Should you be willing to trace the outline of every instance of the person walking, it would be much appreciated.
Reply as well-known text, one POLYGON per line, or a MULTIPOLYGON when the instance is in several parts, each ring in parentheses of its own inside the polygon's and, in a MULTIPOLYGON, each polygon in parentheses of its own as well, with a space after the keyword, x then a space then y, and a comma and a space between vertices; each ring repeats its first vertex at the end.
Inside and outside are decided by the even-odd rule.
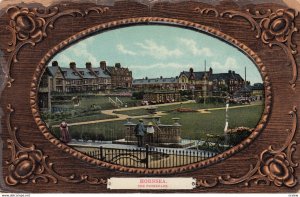
POLYGON ((136 126, 134 132, 135 130, 135 135, 136 135, 138 143, 138 147, 143 147, 144 143, 144 138, 145 132, 146 130, 142 119, 140 119, 138 124, 136 126))
POLYGON ((60 125, 60 137, 61 135, 60 139, 62 142, 67 143, 71 141, 71 135, 70 137, 68 126, 66 122, 64 120, 60 125))

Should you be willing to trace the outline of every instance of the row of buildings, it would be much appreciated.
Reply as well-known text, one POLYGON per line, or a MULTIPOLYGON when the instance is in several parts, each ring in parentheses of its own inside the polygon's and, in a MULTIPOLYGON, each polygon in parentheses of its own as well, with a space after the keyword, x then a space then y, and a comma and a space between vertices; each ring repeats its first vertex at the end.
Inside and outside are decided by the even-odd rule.
POLYGON ((96 93, 101 92, 110 92, 111 90, 120 89, 127 91, 159 92, 164 95, 154 95, 155 97, 159 96, 163 100, 170 100, 170 95, 175 95, 171 100, 178 100, 178 95, 176 93, 180 90, 190 90, 197 93, 198 96, 207 96, 212 95, 215 93, 224 93, 232 95, 240 91, 245 91, 248 84, 239 74, 231 70, 225 73, 213 73, 213 69, 211 68, 207 71, 194 71, 192 67, 187 71, 182 71, 178 76, 166 78, 162 77, 154 78, 150 78, 146 77, 141 79, 133 79, 132 75, 132 71, 127 68, 122 67, 120 63, 117 63, 113 66, 108 66, 105 61, 101 61, 99 66, 97 67, 88 62, 86 63, 85 68, 77 67, 75 62, 70 63, 69 67, 60 66, 57 61, 53 61, 51 66, 47 67, 41 79, 39 87, 39 93, 40 109, 49 108, 51 104, 50 98, 53 93, 71 93, 92 92, 96 93))
POLYGON ((194 72, 193 67, 188 71, 182 71, 177 77, 165 78, 162 77, 158 78, 151 78, 135 79, 132 84, 132 88, 136 90, 166 90, 164 89, 171 90, 191 90, 201 92, 206 95, 207 95, 213 92, 220 92, 222 91, 227 93, 232 94, 241 89, 245 84, 245 80, 238 74, 233 71, 229 70, 228 72, 224 73, 213 73, 213 69, 209 67, 209 71, 199 72, 194 72))
POLYGON ((54 93, 70 93, 93 92, 102 92, 108 91, 112 89, 123 88, 123 89, 132 87, 132 72, 127 68, 122 67, 120 63, 116 63, 115 66, 107 66, 106 61, 101 61, 99 67, 93 67, 91 63, 87 62, 85 68, 81 68, 77 67, 75 62, 70 63, 69 67, 65 67, 59 66, 58 61, 53 61, 52 66, 48 66, 45 71, 41 79, 39 86, 39 105, 41 109, 47 109, 51 108, 51 95, 54 93))
POLYGON ((77 68, 75 62, 70 63, 69 67, 60 67, 57 61, 53 61, 52 66, 48 66, 45 71, 41 79, 40 86, 41 92, 43 89, 46 91, 62 93, 62 92, 66 93, 85 92, 97 91, 108 90, 114 88, 131 88, 132 84, 132 72, 127 68, 123 68, 120 63, 116 63, 115 66, 107 66, 105 61, 101 61, 99 67, 92 67, 92 63, 87 62, 85 68, 77 68))

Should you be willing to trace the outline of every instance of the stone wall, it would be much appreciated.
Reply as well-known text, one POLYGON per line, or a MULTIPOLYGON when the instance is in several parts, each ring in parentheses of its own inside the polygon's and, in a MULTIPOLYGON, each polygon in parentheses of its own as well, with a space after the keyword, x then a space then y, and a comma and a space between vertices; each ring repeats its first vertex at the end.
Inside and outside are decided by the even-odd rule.
MULTIPOLYGON (((153 143, 180 143, 181 139, 180 134, 181 136, 181 125, 177 123, 176 123, 172 125, 167 125, 159 124, 155 126, 154 127, 155 130, 153 138, 153 143)), ((127 123, 123 126, 125 126, 125 141, 137 141, 137 139, 135 135, 134 129, 136 125, 137 124, 131 123, 127 123)), ((144 139, 146 144, 147 143, 149 142, 149 137, 146 133, 144 139)), ((147 128, 146 124, 145 127, 146 128, 147 128)))

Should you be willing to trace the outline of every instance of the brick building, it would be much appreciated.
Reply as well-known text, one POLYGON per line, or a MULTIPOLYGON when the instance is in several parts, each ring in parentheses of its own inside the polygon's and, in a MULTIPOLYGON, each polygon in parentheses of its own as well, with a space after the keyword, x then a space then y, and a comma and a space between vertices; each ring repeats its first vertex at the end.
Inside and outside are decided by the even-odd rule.
POLYGON ((115 66, 107 66, 106 62, 105 61, 101 61, 100 64, 100 68, 111 76, 111 80, 112 88, 117 89, 127 88, 131 88, 132 86, 132 71, 131 71, 127 68, 121 67, 121 65, 120 63, 116 63, 115 66))

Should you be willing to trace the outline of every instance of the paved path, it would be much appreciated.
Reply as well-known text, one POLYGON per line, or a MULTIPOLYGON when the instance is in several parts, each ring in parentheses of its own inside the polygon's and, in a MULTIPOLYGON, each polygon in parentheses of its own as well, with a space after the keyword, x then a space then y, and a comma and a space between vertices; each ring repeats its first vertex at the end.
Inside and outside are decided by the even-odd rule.
MULTIPOLYGON (((182 103, 183 104, 190 103, 194 103, 196 102, 192 100, 188 100, 190 101, 178 102, 170 103, 160 104, 149 106, 141 106, 124 108, 108 110, 105 110, 101 111, 101 113, 112 116, 117 116, 117 118, 103 119, 91 121, 87 121, 81 122, 72 123, 68 124, 69 126, 82 125, 100 123, 105 122, 118 121, 123 120, 127 120, 129 117, 134 119, 145 118, 149 117, 152 115, 147 115, 131 116, 124 114, 117 113, 115 112, 128 111, 140 109, 144 109, 153 107, 153 108, 162 106, 177 105, 182 103)), ((161 116, 166 115, 166 114, 160 111, 155 113, 157 114, 155 115, 161 116)), ((59 125, 54 125, 51 127, 59 127, 59 125)))
MULTIPOLYGON (((101 113, 112 116, 117 116, 117 118, 104 119, 89 121, 79 122, 67 124, 70 126, 92 124, 99 123, 115 121, 127 120, 129 117, 133 119, 137 119, 151 117, 151 115, 146 115, 132 116, 124 114, 116 113, 117 112, 128 111, 140 109, 144 109, 152 107, 156 107, 174 105, 190 103, 195 103, 195 101, 191 100, 183 102, 166 103, 164 104, 158 104, 154 106, 141 106, 125 108, 106 110, 101 111, 101 113)), ((212 113, 209 111, 218 110, 222 110, 227 108, 225 107, 220 107, 218 108, 201 109, 197 110, 197 111, 201 113, 212 113)), ((240 108, 252 106, 257 105, 262 105, 259 103, 252 103, 254 104, 246 105, 232 106, 228 109, 240 108)), ((155 113, 157 114, 155 115, 162 116, 167 114, 161 111, 159 111, 155 113)), ((59 127, 59 125, 55 125, 51 127, 59 127)))

